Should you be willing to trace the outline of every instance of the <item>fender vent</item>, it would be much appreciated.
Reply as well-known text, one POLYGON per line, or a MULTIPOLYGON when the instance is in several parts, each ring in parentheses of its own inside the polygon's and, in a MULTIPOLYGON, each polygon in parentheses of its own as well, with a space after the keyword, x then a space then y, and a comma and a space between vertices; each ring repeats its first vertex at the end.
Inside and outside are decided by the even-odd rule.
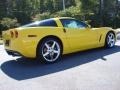
POLYGON ((102 34, 101 34, 99 39, 99 43, 100 42, 102 38, 102 34))

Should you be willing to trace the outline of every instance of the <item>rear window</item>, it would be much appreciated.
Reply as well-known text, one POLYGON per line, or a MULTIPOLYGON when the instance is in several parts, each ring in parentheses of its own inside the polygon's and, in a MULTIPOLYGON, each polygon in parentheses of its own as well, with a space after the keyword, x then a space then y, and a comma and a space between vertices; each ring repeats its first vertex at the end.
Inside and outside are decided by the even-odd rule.
POLYGON ((57 23, 53 20, 55 19, 45 19, 47 20, 37 21, 23 26, 21 27, 35 27, 44 26, 57 27, 57 23))

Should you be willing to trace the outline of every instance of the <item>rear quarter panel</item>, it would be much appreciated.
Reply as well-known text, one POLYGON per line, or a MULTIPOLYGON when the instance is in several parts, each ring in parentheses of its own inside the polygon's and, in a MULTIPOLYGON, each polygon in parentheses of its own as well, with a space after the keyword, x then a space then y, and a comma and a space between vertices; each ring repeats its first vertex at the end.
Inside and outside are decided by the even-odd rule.
MULTIPOLYGON (((69 46, 68 42, 67 42, 65 33, 64 33, 62 28, 60 27, 30 27, 30 28, 28 27, 26 28, 19 28, 19 35, 20 33, 19 38, 20 40, 18 41, 20 41, 24 44, 21 46, 21 45, 19 46, 25 49, 26 50, 22 50, 23 52, 23 54, 24 52, 26 56, 36 57, 36 50, 39 43, 44 37, 52 35, 52 36, 56 36, 57 37, 62 41, 63 45, 63 54, 64 54, 68 53, 70 49, 69 46), (29 37, 29 35, 35 35, 35 37, 29 37)), ((19 43, 20 45, 20 42, 18 42, 19 43)))

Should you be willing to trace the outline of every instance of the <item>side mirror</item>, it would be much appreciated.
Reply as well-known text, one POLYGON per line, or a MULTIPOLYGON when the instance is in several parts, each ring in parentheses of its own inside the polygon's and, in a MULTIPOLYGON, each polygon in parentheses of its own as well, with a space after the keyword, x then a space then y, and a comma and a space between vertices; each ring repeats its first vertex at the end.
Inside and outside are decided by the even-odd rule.
POLYGON ((88 28, 91 28, 91 25, 88 25, 88 28))
POLYGON ((87 28, 91 28, 91 25, 89 25, 89 22, 91 22, 90 19, 89 21, 85 21, 85 22, 87 26, 87 28))

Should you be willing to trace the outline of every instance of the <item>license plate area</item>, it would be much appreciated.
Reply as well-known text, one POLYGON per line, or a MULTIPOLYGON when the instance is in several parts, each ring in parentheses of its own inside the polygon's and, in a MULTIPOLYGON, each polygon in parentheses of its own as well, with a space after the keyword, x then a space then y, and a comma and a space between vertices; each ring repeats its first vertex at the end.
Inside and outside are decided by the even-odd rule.
POLYGON ((6 46, 9 46, 10 44, 10 40, 6 40, 5 43, 6 46))

